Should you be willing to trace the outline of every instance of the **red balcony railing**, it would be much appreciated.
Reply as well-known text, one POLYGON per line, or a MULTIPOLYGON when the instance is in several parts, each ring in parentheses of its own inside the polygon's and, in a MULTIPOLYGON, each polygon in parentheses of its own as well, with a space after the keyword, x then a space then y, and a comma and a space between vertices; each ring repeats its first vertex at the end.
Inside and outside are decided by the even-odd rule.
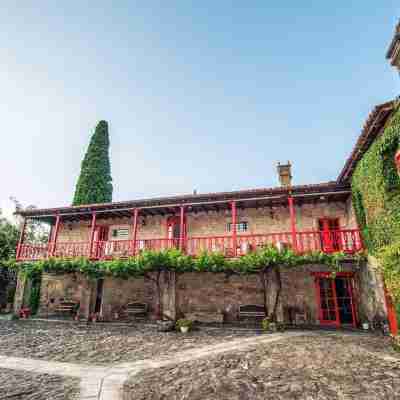
MULTIPOLYGON (((245 235, 237 235, 236 242, 232 236, 217 236, 189 237, 182 241, 183 251, 187 254, 196 256, 205 251, 221 253, 228 257, 240 256, 269 245, 291 248, 300 253, 319 251, 330 253, 340 251, 350 254, 358 252, 363 249, 360 231, 356 229, 328 231, 298 231, 294 237, 291 232, 245 235)), ((138 239, 135 243, 131 240, 115 240, 94 242, 92 246, 89 242, 58 242, 54 247, 50 244, 46 245, 38 245, 24 244, 20 246, 18 260, 40 260, 51 256, 60 257, 89 257, 95 259, 103 259, 125 257, 133 255, 145 250, 163 250, 180 247, 180 239, 158 239, 138 239)))

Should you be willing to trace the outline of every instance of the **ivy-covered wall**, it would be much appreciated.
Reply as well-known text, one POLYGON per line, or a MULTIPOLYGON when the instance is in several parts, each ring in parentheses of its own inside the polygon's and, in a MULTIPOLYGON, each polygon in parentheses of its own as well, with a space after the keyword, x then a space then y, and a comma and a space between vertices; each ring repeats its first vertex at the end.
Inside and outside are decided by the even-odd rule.
POLYGON ((399 146, 400 136, 400 101, 395 108, 391 117, 387 122, 381 134, 371 146, 357 165, 352 178, 352 187, 353 203, 359 226, 362 231, 364 240, 369 253, 377 257, 381 263, 383 273, 386 281, 396 299, 400 301, 400 252, 394 249, 400 249, 400 178, 397 172, 394 157, 399 146), (392 258, 395 251, 399 265, 392 262, 390 266, 387 257, 389 251, 392 258))

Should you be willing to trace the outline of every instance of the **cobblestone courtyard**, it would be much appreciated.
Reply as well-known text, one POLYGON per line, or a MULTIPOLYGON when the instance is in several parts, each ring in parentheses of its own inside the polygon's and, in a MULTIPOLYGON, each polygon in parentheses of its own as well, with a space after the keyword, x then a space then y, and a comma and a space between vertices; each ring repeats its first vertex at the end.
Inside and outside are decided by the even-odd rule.
POLYGON ((282 334, 257 335, 251 332, 234 332, 227 330, 204 329, 185 335, 173 332, 160 334, 150 325, 115 326, 26 321, 12 322, 0 321, 0 399, 56 399, 121 399, 125 400, 180 399, 208 400, 247 399, 282 399, 286 400, 359 399, 365 400, 386 399, 400 399, 400 356, 389 347, 388 339, 372 335, 324 332, 286 332, 282 334))

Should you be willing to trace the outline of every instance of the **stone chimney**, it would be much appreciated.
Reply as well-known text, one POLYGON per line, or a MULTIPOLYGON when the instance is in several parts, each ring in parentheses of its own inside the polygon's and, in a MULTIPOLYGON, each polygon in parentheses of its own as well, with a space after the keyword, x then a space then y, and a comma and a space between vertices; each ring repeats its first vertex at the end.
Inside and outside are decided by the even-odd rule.
POLYGON ((291 164, 289 160, 286 164, 284 164, 278 163, 277 168, 280 184, 280 185, 284 187, 288 187, 291 186, 292 180, 291 168, 291 164))

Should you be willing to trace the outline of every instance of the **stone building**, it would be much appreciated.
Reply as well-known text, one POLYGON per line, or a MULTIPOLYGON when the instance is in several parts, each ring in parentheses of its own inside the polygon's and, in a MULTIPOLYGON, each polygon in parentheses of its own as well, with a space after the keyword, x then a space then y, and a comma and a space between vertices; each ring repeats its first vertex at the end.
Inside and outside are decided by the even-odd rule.
MULTIPOLYGON (((105 204, 30 210, 22 212, 22 216, 51 224, 53 229, 47 246, 37 246, 22 242, 18 248, 18 260, 33 261, 48 257, 87 257, 91 259, 109 259, 133 256, 144 250, 158 250, 176 248, 195 257, 205 251, 222 253, 227 257, 239 257, 267 245, 290 248, 299 253, 317 251, 329 253, 343 251, 347 257, 335 279, 329 278, 329 267, 322 265, 308 265, 290 270, 282 265, 282 287, 278 310, 278 319, 287 323, 305 323, 337 326, 346 325, 356 326, 362 321, 386 316, 386 310, 382 285, 375 273, 368 265, 358 265, 353 256, 364 248, 352 207, 350 185, 346 182, 335 181, 311 185, 291 186, 292 167, 288 164, 277 166, 281 187, 157 198, 105 204)), ((56 312, 60 303, 66 300, 79 302, 81 315, 87 317, 94 312, 100 313, 104 319, 113 320, 126 305, 133 302, 148 304, 150 317, 156 318, 158 298, 162 303, 163 315, 173 319, 180 315, 202 321, 234 321, 239 319, 239 305, 264 305, 264 294, 262 283, 257 275, 242 276, 219 273, 191 273, 178 274, 164 273, 161 282, 161 295, 157 297, 156 288, 151 277, 120 279, 108 277, 95 281, 76 274, 59 275, 47 274, 42 277, 40 314, 51 315, 56 312)), ((20 281, 19 290, 24 290, 20 281)))
MULTIPOLYGON (((313 185, 292 186, 292 172, 290 163, 278 165, 280 187, 145 199, 104 204, 29 210, 21 212, 22 217, 49 223, 52 227, 48 244, 39 246, 20 241, 17 251, 18 261, 35 261, 50 257, 86 257, 92 260, 107 259, 125 259, 146 250, 161 250, 176 248, 195 257, 204 252, 217 252, 229 258, 240 257, 267 245, 290 248, 299 253, 316 252, 334 253, 343 251, 347 256, 335 278, 329 277, 329 269, 323 265, 308 265, 289 270, 285 265, 281 266, 282 286, 277 315, 280 321, 287 323, 303 323, 333 326, 357 326, 362 322, 388 318, 393 332, 397 329, 392 306, 376 267, 376 260, 369 256, 369 261, 360 264, 354 256, 364 249, 363 239, 357 224, 352 202, 352 176, 358 164, 381 134, 398 107, 398 102, 393 101, 377 106, 371 113, 353 150, 337 180, 313 185)), ((161 302, 164 316, 174 319, 180 315, 202 321, 234 321, 240 318, 240 305, 268 305, 276 288, 271 287, 265 296, 265 288, 257 275, 229 275, 221 273, 177 273, 164 272, 158 288, 152 276, 125 280, 108 277, 94 281, 78 274, 55 275, 46 273, 42 278, 40 306, 39 312, 43 315, 53 315, 64 300, 79 303, 81 315, 87 318, 93 313, 100 313, 104 319, 112 320, 118 317, 120 311, 133 302, 147 304, 150 317, 156 318, 161 302)), ((387 57, 400 71, 400 23, 387 53, 387 57)), ((16 294, 16 312, 23 305, 25 281, 21 276, 18 282, 16 294)))

